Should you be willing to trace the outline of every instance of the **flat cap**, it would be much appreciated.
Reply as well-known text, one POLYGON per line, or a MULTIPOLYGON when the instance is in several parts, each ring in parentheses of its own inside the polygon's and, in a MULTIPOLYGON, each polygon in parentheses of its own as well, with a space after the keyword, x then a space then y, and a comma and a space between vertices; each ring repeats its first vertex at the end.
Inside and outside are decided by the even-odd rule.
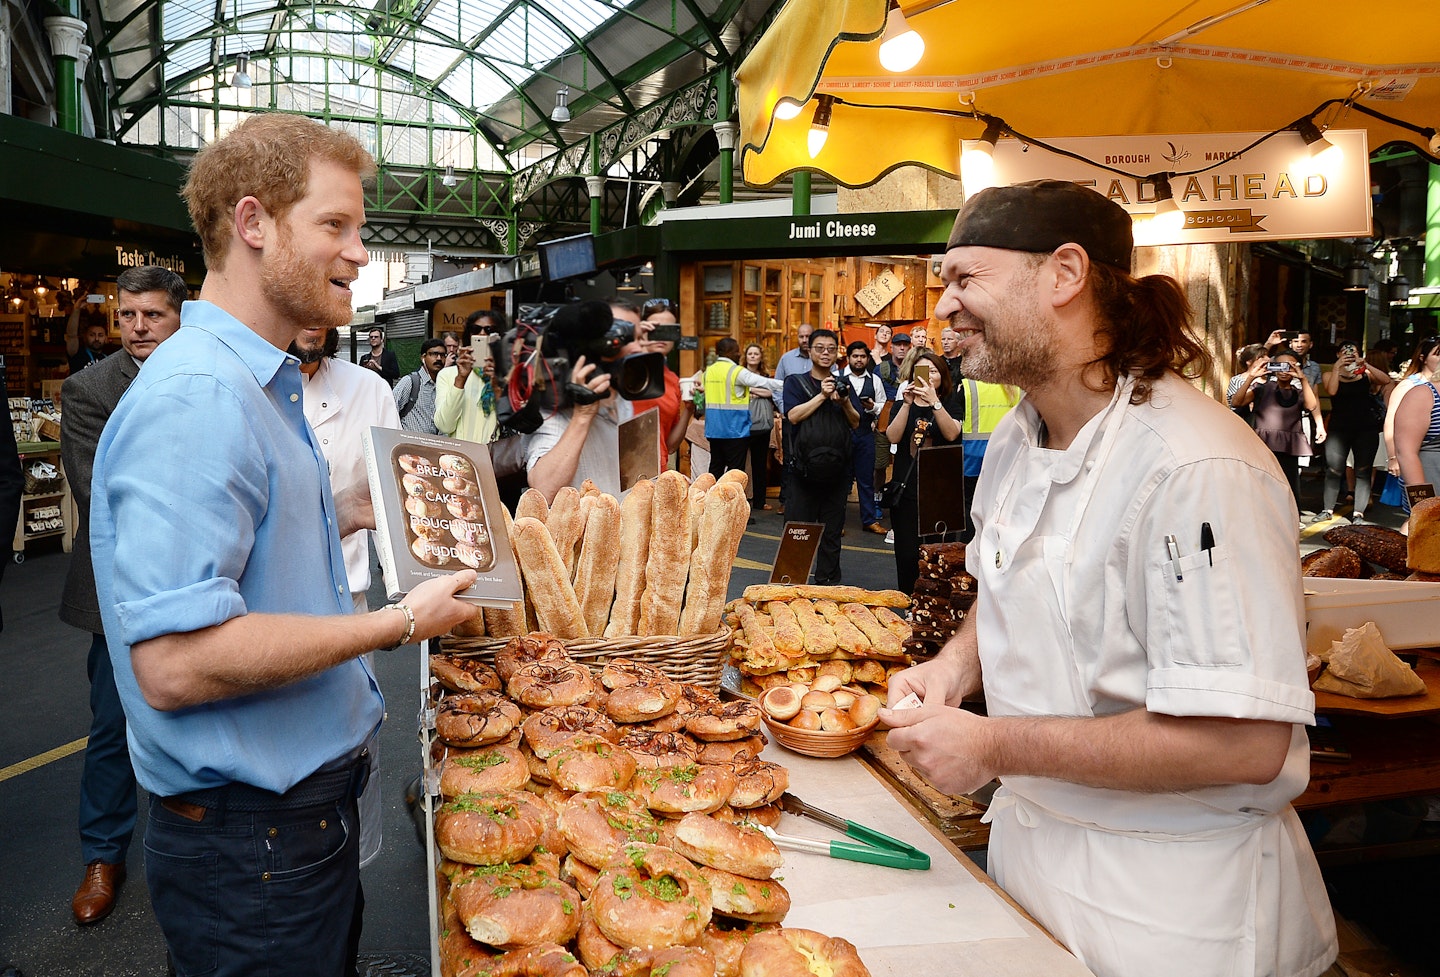
POLYGON ((1124 209, 1098 192, 1068 181, 1044 180, 986 189, 971 196, 958 214, 946 247, 977 246, 1045 254, 1071 242, 1083 248, 1091 259, 1130 272, 1132 265, 1133 235, 1131 218, 1124 209))

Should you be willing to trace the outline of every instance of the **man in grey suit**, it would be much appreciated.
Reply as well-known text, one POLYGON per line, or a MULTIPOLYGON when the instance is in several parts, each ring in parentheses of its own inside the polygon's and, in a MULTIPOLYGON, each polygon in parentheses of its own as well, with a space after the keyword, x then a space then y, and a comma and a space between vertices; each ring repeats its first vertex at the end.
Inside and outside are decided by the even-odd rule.
POLYGON ((79 808, 79 826, 85 874, 72 900, 72 911, 78 924, 87 925, 100 921, 113 909, 120 884, 124 881, 126 857, 137 815, 136 783, 127 746, 125 720, 115 682, 99 610, 90 552, 89 521, 92 466, 97 444, 107 421, 149 354, 180 327, 180 309, 188 294, 184 281, 174 273, 152 265, 125 270, 116 281, 122 351, 67 379, 62 388, 62 457, 78 511, 77 531, 59 614, 63 621, 93 634, 87 669, 90 677, 92 721, 82 774, 79 808))

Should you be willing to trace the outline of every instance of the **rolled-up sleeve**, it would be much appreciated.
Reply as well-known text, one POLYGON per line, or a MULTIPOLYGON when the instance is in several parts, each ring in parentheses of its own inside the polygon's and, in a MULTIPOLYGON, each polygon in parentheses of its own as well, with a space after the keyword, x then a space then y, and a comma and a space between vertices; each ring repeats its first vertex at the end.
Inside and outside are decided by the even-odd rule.
POLYGON ((121 643, 128 646, 166 634, 189 632, 217 625, 247 612, 238 584, 252 550, 256 525, 263 516, 270 494, 261 451, 239 402, 225 386, 206 376, 186 375, 167 379, 147 397, 131 399, 131 409, 121 411, 107 450, 104 485, 114 529, 113 592, 121 643), (208 417, 206 425, 176 425, 174 417, 208 417))
POLYGON ((1146 707, 1153 712, 1179 716, 1208 716, 1304 723, 1313 722, 1314 698, 1308 687, 1304 659, 1304 607, 1291 496, 1283 480, 1237 459, 1213 459, 1181 466, 1163 478, 1140 507, 1130 541, 1127 588, 1132 630, 1144 639, 1148 661, 1146 707), (1201 523, 1209 523, 1215 542, 1211 551, 1200 548, 1201 523), (1168 557, 1166 538, 1173 535, 1181 555, 1178 565, 1168 557))

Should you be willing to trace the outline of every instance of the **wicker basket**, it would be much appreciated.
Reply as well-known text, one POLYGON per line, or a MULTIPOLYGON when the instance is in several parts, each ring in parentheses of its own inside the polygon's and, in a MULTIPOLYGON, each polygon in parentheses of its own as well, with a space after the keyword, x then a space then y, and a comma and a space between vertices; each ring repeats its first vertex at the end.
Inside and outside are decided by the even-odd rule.
MULTIPOLYGON (((674 680, 689 683, 713 690, 719 690, 722 670, 727 658, 726 651, 729 633, 728 629, 710 635, 694 637, 661 636, 576 639, 563 642, 572 658, 598 668, 613 658, 625 658, 656 667, 674 680)), ((509 642, 509 638, 475 638, 447 636, 441 639, 441 649, 446 652, 490 659, 509 642)))

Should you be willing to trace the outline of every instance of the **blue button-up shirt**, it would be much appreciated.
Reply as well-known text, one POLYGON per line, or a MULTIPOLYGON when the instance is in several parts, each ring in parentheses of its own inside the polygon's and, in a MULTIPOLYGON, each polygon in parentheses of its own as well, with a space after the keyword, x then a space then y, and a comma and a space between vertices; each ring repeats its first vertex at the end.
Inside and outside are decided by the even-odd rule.
POLYGON ((349 614, 352 608, 325 461, 302 412, 302 387, 297 361, 209 302, 185 302, 181 330, 153 353, 109 420, 97 447, 92 484, 91 535, 97 591, 118 687, 128 722, 129 745, 138 780, 150 793, 167 796, 238 781, 281 793, 324 765, 352 753, 374 733, 383 715, 383 700, 370 669, 357 658, 287 686, 165 713, 146 704, 132 670, 130 646, 156 637, 205 629, 249 613, 349 614))

